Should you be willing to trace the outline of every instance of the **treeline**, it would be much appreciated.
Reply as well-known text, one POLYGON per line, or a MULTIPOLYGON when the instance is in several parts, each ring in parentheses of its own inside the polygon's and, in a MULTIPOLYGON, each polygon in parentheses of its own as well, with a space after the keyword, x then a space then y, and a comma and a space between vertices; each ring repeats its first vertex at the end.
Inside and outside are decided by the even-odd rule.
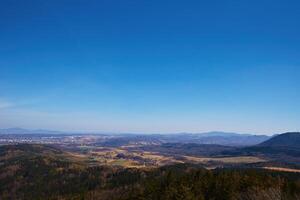
POLYGON ((35 163, 29 162, 27 166, 22 169, 16 170, 15 174, 0 177, 0 199, 92 199, 153 200, 242 200, 295 200, 300 199, 300 174, 271 172, 265 170, 243 169, 230 169, 208 170, 186 165, 177 165, 165 167, 154 170, 146 171, 134 169, 124 169, 110 170, 109 168, 97 167, 91 167, 83 169, 73 169, 68 167, 61 169, 57 168, 55 169, 49 168, 44 164, 42 160, 35 160, 35 163))
POLYGON ((65 199, 82 198, 89 191, 94 189, 105 181, 104 172, 109 171, 107 168, 103 167, 81 168, 66 161, 53 160, 39 156, 35 157, 21 159, 9 164, 5 163, 0 166, 0 199, 13 199, 11 200, 20 199, 58 199, 60 198, 65 199))
POLYGON ((203 169, 177 169, 174 165, 172 168, 163 170, 158 173, 150 175, 137 187, 129 193, 127 199, 149 200, 153 199, 162 200, 179 200, 183 199, 190 200, 296 200, 300 199, 300 178, 299 174, 295 174, 272 172, 264 170, 252 169, 227 169, 213 170, 211 171, 203 169))

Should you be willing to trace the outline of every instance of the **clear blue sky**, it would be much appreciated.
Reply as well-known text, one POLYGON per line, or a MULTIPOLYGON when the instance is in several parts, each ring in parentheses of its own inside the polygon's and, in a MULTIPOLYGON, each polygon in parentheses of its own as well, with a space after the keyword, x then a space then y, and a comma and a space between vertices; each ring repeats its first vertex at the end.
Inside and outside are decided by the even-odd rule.
POLYGON ((14 127, 71 130, 134 132, 199 132, 213 130, 231 131, 253 133, 278 133, 300 129, 300 2, 284 0, 214 1, 128 1, 120 0, 86 1, 66 0, 33 1, 1 0, 0 5, 0 128, 14 127))

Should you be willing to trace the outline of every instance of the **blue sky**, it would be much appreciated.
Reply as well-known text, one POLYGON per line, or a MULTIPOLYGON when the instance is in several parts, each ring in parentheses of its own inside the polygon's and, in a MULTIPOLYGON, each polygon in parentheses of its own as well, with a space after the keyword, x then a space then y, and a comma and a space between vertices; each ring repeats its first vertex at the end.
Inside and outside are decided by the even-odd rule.
POLYGON ((0 1, 0 128, 14 127, 54 129, 59 130, 162 133, 179 132, 199 132, 212 130, 233 131, 247 133, 275 133, 300 130, 300 1, 254 1, 107 1, 37 1, 0 1))

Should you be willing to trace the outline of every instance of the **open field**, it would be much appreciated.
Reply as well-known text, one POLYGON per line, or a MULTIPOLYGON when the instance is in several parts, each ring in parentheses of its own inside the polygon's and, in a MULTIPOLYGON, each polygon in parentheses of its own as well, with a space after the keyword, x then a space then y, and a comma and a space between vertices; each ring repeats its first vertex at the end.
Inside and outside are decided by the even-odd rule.
POLYGON ((266 162, 266 160, 258 157, 250 156, 245 156, 227 157, 214 158, 204 157, 199 157, 185 156, 183 157, 187 159, 187 161, 191 161, 201 163, 205 163, 213 161, 213 162, 230 163, 251 163, 266 162))
POLYGON ((277 167, 262 167, 265 169, 276 171, 289 172, 300 173, 300 170, 298 169, 285 168, 277 167))
POLYGON ((104 165, 119 166, 127 168, 154 168, 162 166, 167 165, 182 163, 187 163, 200 164, 207 168, 212 168, 219 167, 225 165, 249 164, 266 162, 266 159, 254 156, 217 156, 187 155, 185 151, 179 152, 175 154, 171 154, 168 152, 160 151, 162 152, 147 150, 141 148, 137 148, 133 145, 130 146, 112 147, 79 146, 75 151, 69 153, 74 159, 83 160, 87 162, 91 165, 104 165))

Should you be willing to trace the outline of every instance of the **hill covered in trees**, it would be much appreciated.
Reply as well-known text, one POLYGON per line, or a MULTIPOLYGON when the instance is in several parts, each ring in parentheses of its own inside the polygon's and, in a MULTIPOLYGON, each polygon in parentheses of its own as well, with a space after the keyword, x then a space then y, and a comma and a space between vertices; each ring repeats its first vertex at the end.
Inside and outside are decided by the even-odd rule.
POLYGON ((285 133, 278 135, 277 135, 266 141, 256 146, 267 147, 283 147, 287 149, 292 149, 299 150, 300 152, 300 132, 287 132, 289 133, 285 133))
POLYGON ((229 156, 237 155, 242 156, 240 155, 249 156, 261 156, 267 158, 272 161, 286 165, 292 165, 298 168, 300 167, 300 132, 289 132, 277 135, 276 135, 268 140, 261 143, 260 144, 247 147, 239 148, 222 152, 224 156, 225 155, 231 155, 229 156))

